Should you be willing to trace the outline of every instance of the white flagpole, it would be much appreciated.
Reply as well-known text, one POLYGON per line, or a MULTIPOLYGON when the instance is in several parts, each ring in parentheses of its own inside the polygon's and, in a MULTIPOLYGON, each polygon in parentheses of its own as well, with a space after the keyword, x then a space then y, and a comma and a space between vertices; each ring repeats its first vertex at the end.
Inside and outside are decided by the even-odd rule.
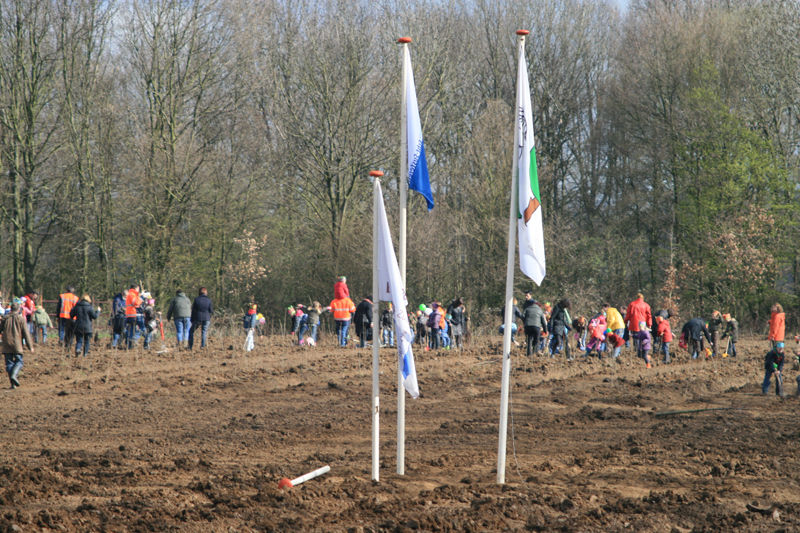
MULTIPOLYGON (((514 147, 508 242, 507 273, 505 304, 501 396, 497 474, 497 484, 505 484, 508 406, 510 373, 511 328, 513 309, 513 292, 518 201, 518 186, 517 181, 519 149, 521 141, 518 115, 520 111, 519 79, 517 85, 517 96, 515 110, 515 128, 514 147)), ((517 56, 524 51, 525 37, 530 32, 527 30, 517 30, 518 39, 517 56)))
POLYGON ((383 171, 370 171, 369 175, 374 178, 373 195, 373 327, 373 338, 372 342, 373 364, 372 411, 372 480, 379 481, 379 352, 379 340, 377 334, 377 326, 379 322, 377 318, 379 295, 379 283, 378 260, 379 247, 378 216, 378 193, 380 185, 379 178, 383 176, 383 171))
MULTIPOLYGON (((406 288, 407 218, 408 174, 407 91, 407 77, 413 74, 407 71, 404 59, 408 44, 412 41, 410 37, 402 37, 397 40, 400 44, 402 69, 401 84, 401 128, 400 171, 401 177, 399 185, 400 192, 399 243, 399 267, 404 290, 406 288)), ((403 363, 402 359, 398 357, 397 412, 397 475, 404 475, 405 451, 405 389, 403 385, 402 367, 403 363)))

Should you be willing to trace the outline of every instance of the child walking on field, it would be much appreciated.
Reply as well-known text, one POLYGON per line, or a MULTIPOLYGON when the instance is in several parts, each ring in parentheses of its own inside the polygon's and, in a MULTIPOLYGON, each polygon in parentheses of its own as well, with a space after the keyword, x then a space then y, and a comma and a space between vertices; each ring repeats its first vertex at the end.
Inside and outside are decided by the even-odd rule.
POLYGON ((52 326, 50 318, 44 306, 39 306, 36 310, 33 315, 34 330, 33 339, 35 343, 39 343, 39 334, 41 334, 41 343, 46 343, 47 335, 47 328, 52 326))
POLYGON ((646 328, 647 324, 642 320, 639 324, 639 331, 637 336, 639 343, 640 352, 646 363, 646 368, 651 368, 650 352, 652 349, 652 339, 650 333, 646 328))

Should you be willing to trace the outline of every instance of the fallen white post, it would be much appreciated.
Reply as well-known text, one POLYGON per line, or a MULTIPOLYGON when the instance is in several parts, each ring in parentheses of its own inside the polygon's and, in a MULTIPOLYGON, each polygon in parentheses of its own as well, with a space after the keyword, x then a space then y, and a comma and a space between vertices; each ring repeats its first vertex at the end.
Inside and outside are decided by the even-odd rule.
POLYGON ((330 471, 330 466, 327 465, 318 469, 292 480, 285 478, 281 479, 279 483, 279 489, 287 488, 291 488, 304 482, 314 478, 322 475, 330 471))

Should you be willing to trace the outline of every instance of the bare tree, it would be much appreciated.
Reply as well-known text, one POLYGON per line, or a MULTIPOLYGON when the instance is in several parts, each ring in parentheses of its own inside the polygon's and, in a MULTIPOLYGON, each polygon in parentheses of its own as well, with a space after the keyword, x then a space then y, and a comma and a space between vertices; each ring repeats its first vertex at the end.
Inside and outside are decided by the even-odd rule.
POLYGON ((3 191, 6 201, 2 205, 3 220, 10 226, 13 292, 18 295, 33 288, 35 268, 55 221, 51 207, 58 197, 58 184, 45 175, 44 170, 53 155, 61 146, 58 136, 60 105, 56 88, 59 56, 58 45, 53 29, 56 25, 56 13, 51 3, 34 0, 11 0, 0 5, 0 158, 6 179, 3 191))

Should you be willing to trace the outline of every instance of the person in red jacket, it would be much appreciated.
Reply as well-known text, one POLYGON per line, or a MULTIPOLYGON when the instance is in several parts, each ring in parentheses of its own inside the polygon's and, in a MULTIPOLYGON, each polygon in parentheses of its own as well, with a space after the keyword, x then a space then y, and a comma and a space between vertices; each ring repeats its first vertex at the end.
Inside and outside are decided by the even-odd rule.
POLYGON ((347 280, 345 276, 342 276, 338 278, 338 281, 334 285, 334 299, 339 299, 350 298, 349 289, 347 285, 347 280))
POLYGON ((656 336, 661 342, 661 351, 664 357, 662 362, 667 364, 670 363, 669 344, 673 339, 673 335, 671 329, 669 321, 658 315, 656 318, 657 325, 656 336))
POLYGON ((27 294, 25 299, 24 306, 24 314, 27 326, 30 334, 35 335, 35 326, 33 322, 33 316, 36 311, 36 301, 38 298, 38 291, 34 290, 27 294))
POLYGON ((648 330, 652 328, 651 307, 645 302, 642 294, 638 293, 636 299, 630 303, 626 311, 625 320, 631 338, 634 342, 634 346, 638 354, 639 350, 638 339, 638 333, 640 329, 639 324, 644 321, 648 330))

